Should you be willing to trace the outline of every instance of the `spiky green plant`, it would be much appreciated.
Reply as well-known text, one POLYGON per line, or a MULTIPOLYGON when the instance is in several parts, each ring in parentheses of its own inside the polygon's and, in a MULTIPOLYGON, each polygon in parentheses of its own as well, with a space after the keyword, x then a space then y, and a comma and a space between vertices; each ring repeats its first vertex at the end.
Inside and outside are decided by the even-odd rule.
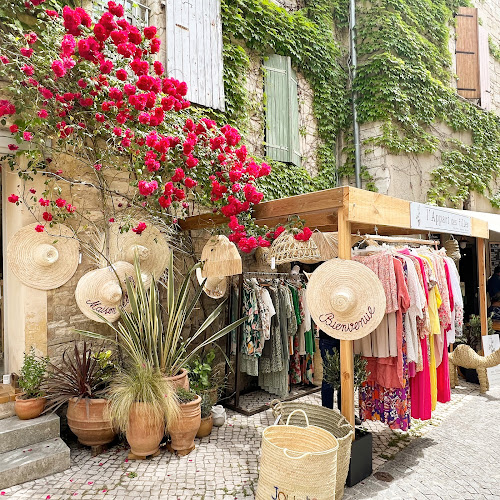
MULTIPOLYGON (((201 264, 197 264, 191 268, 185 277, 178 291, 175 290, 173 270, 173 253, 169 257, 168 280, 166 284, 151 277, 150 286, 146 287, 143 281, 138 259, 135 260, 135 279, 126 281, 127 292, 130 302, 130 312, 120 308, 120 320, 117 326, 102 318, 116 333, 117 341, 135 363, 139 365, 145 362, 167 376, 175 375, 192 360, 199 350, 216 341, 241 324, 246 318, 242 318, 213 334, 190 350, 194 343, 215 321, 224 307, 224 301, 209 315, 195 333, 184 342, 182 334, 186 321, 192 313, 203 291, 203 285, 197 285, 193 299, 189 302, 189 286, 192 274, 201 264), (163 308, 160 302, 159 285, 166 289, 166 301, 164 309, 166 318, 164 323, 162 315, 163 308)), ((104 341, 109 339, 93 332, 80 331, 78 332, 104 341)))
POLYGON ((179 405, 175 391, 169 381, 162 375, 158 369, 146 363, 138 365, 128 363, 126 367, 119 372, 112 382, 107 392, 107 396, 110 401, 110 415, 113 425, 122 432, 127 432, 130 413, 135 403, 146 403, 143 416, 147 421, 163 421, 167 427, 179 417, 179 405))

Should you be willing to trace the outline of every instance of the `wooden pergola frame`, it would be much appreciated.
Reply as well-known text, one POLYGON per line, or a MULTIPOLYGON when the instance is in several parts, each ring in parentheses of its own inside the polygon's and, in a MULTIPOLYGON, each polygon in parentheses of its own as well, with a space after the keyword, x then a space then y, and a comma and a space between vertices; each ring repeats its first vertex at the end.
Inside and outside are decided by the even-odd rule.
MULTIPOLYGON (((410 202, 405 200, 346 186, 265 202, 255 206, 254 217, 257 225, 271 227, 284 222, 292 215, 298 215, 312 229, 323 231, 338 231, 339 258, 349 260, 351 256, 351 233, 373 233, 376 228, 379 235, 427 234, 428 230, 415 229, 411 227, 410 202)), ((471 217, 471 236, 477 237, 481 330, 483 335, 487 335, 487 312, 485 258, 485 239, 489 238, 488 222, 471 217)), ((341 364, 341 406, 343 415, 354 425, 353 342, 341 340, 340 352, 341 364)), ((182 230, 209 229, 227 222, 226 218, 211 214, 203 214, 190 217, 180 223, 182 230)))

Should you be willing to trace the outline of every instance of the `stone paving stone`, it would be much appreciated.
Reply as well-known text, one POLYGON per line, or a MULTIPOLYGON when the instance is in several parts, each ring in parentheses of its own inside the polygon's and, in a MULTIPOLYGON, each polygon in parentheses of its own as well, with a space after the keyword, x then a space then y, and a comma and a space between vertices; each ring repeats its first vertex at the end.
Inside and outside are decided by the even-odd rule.
MULTIPOLYGON (((215 428, 209 437, 196 441, 196 449, 187 457, 175 457, 163 449, 161 456, 147 461, 126 461, 128 450, 126 445, 115 446, 102 455, 92 458, 89 449, 73 444, 71 452, 71 468, 61 473, 7 489, 2 497, 31 500, 46 499, 49 494, 52 499, 98 499, 126 500, 140 498, 168 500, 189 500, 193 499, 234 500, 254 498, 257 485, 262 430, 274 421, 270 410, 248 417, 229 411, 226 426, 215 428)), ((478 386, 463 383, 452 392, 452 401, 444 406, 440 404, 429 422, 413 421, 410 433, 393 431, 380 422, 366 422, 362 425, 373 433, 374 443, 373 468, 390 473, 395 479, 390 483, 383 483, 372 476, 355 487, 345 490, 345 499, 429 499, 500 498, 500 475, 498 467, 499 434, 496 430, 500 391, 491 391, 485 396, 478 395, 478 386)), ((320 394, 313 394, 300 399, 306 402, 320 404, 320 394)), ((261 403, 264 396, 260 393, 247 403, 261 403)))

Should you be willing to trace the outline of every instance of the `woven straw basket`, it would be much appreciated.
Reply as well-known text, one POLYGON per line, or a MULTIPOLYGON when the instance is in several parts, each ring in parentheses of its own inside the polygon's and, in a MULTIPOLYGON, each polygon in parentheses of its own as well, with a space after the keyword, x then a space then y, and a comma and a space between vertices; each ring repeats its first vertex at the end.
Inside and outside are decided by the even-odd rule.
POLYGON ((290 418, 295 412, 291 413, 285 425, 274 425, 266 428, 263 433, 259 479, 256 496, 257 500, 269 500, 273 498, 293 498, 298 499, 315 498, 319 500, 335 500, 336 469, 338 442, 332 434, 318 427, 309 424, 307 414, 299 408, 296 412, 301 412, 307 423, 306 427, 289 425, 290 418))
POLYGON ((294 238, 293 234, 285 230, 271 245, 268 257, 270 261, 274 257, 276 266, 282 264, 295 261, 312 261, 317 262, 321 258, 316 244, 312 238, 307 241, 299 241, 294 238))
POLYGON ((306 413, 310 424, 321 428, 331 433, 337 439, 339 446, 337 455, 336 484, 335 499, 339 500, 343 497, 345 484, 349 469, 352 440, 354 429, 344 417, 337 411, 317 405, 299 402, 281 402, 275 399, 271 404, 272 410, 274 417, 281 417, 281 423, 286 417, 294 425, 303 425, 304 419, 299 415, 295 415, 294 412, 299 409, 306 413))

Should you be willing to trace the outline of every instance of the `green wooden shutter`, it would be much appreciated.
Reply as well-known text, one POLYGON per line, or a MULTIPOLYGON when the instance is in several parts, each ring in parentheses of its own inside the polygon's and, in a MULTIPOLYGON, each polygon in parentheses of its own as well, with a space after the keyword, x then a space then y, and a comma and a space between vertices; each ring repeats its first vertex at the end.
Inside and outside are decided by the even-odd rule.
POLYGON ((265 90, 267 98, 266 111, 266 153, 269 158, 279 161, 292 163, 300 167, 300 154, 299 141, 297 81, 296 75, 291 66, 291 58, 272 54, 266 61, 264 65, 265 71, 265 90))

